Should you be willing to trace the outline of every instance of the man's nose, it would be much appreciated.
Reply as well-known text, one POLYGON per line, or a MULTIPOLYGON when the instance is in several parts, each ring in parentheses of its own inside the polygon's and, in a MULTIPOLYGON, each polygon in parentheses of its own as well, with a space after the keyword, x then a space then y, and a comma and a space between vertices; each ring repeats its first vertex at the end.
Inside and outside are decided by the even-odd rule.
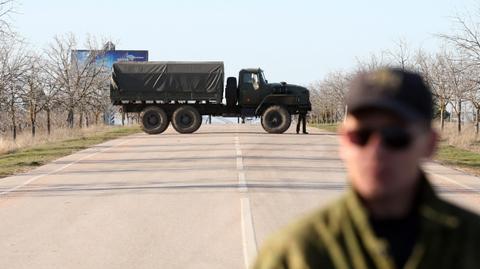
POLYGON ((382 156, 385 151, 385 147, 383 143, 381 135, 378 133, 373 133, 368 141, 367 145, 366 146, 368 151, 373 154, 377 156, 382 156))

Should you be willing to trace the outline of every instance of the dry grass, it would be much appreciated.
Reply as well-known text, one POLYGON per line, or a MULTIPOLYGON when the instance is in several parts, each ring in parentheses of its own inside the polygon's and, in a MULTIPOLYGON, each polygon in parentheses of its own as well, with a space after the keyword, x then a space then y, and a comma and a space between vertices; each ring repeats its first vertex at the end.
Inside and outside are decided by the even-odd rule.
POLYGON ((57 131, 55 135, 48 138, 40 138, 33 139, 26 137, 19 137, 18 143, 6 142, 3 143, 3 147, 8 153, 0 154, 0 178, 21 172, 25 172, 64 156, 69 155, 75 152, 109 140, 118 138, 127 135, 140 132, 139 126, 119 127, 98 126, 82 130, 69 130, 57 131))
POLYGON ((340 123, 334 123, 326 124, 328 123, 321 124, 317 124, 309 123, 309 127, 310 126, 320 129, 330 132, 337 132, 337 130, 340 125, 340 123))
POLYGON ((53 130, 50 136, 43 130, 38 131, 36 136, 32 137, 31 133, 27 131, 22 133, 18 135, 16 140, 14 141, 11 136, 7 137, 0 137, 0 155, 3 154, 12 153, 17 151, 23 149, 40 145, 43 145, 48 143, 80 138, 87 138, 99 133, 104 132, 112 128, 112 126, 99 125, 95 125, 87 128, 76 128, 72 129, 68 128, 58 129, 53 130))
POLYGON ((444 164, 465 171, 465 172, 479 176, 480 174, 480 135, 475 134, 475 128, 472 123, 462 125, 462 130, 460 134, 458 132, 456 123, 450 122, 446 122, 443 130, 440 130, 439 123, 434 124, 440 135, 440 144, 435 159, 444 164))
POLYGON ((451 146, 473 152, 480 153, 480 135, 475 135, 475 127, 471 124, 467 124, 463 125, 461 133, 458 133, 456 123, 452 123, 446 122, 443 130, 441 131, 438 124, 436 122, 435 127, 439 131, 440 137, 441 145, 451 146))

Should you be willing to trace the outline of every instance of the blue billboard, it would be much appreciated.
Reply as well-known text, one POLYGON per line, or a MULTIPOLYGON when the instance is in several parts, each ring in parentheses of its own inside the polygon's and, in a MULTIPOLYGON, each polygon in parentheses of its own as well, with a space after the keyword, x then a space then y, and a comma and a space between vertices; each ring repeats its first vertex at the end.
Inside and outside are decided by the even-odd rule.
MULTIPOLYGON (((95 58, 95 60, 98 64, 102 64, 110 68, 113 66, 113 63, 123 61, 148 61, 148 51, 144 50, 109 50, 104 52, 98 53, 95 58)), ((89 59, 92 50, 74 50, 72 53, 73 55, 80 63, 85 62, 89 59)))

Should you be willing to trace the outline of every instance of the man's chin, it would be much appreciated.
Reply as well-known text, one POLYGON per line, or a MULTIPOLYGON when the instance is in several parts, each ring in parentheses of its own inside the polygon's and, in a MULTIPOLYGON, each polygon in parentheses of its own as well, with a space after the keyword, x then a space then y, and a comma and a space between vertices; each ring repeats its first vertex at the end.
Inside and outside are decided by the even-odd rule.
POLYGON ((391 191, 390 191, 383 186, 379 184, 378 185, 370 186, 356 189, 357 193, 364 199, 369 200, 382 200, 388 197, 392 194, 391 191))

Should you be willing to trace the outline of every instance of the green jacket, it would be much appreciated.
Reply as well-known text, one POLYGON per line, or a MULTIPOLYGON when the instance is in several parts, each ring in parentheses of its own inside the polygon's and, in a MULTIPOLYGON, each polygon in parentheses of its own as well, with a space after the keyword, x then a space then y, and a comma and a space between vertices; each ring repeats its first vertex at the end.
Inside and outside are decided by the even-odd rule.
MULTIPOLYGON (((270 269, 353 268, 357 269, 370 268, 394 269, 395 265, 391 256, 388 251, 388 245, 386 241, 376 237, 369 223, 366 210, 354 192, 350 190, 343 198, 327 207, 286 228, 268 241, 261 250, 252 269, 270 269)), ((404 268, 409 269, 419 268, 444 269, 480 268, 480 218, 476 215, 453 205, 438 198, 433 189, 426 179, 422 179, 419 210, 420 222, 420 233, 411 255, 404 268)))

